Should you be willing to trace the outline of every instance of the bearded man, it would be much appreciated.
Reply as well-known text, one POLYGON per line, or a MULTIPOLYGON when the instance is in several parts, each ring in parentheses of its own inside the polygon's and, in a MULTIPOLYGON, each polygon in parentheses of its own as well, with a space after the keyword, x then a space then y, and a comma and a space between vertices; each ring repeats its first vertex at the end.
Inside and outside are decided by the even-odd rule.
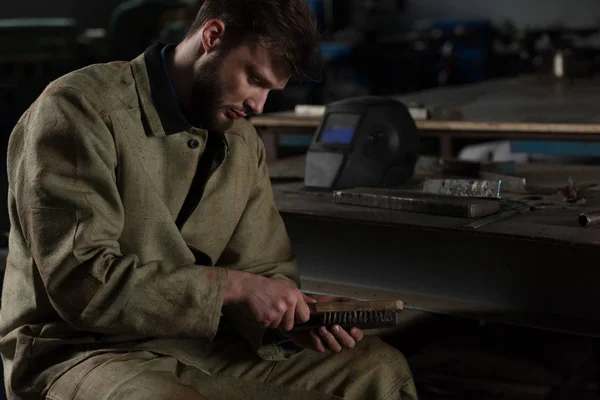
POLYGON ((92 400, 109 399, 417 399, 411 373, 403 354, 375 338, 365 337, 359 329, 343 330, 337 325, 302 334, 290 332, 295 323, 309 319, 309 302, 333 300, 323 296, 310 297, 300 291, 299 276, 285 227, 274 203, 262 142, 244 116, 261 113, 269 91, 283 89, 291 78, 304 78, 316 59, 317 31, 312 11, 303 0, 206 0, 184 41, 176 45, 156 44, 132 61, 92 65, 73 72, 51 83, 20 119, 11 136, 8 152, 10 243, 2 298, 1 347, 8 399, 92 400))

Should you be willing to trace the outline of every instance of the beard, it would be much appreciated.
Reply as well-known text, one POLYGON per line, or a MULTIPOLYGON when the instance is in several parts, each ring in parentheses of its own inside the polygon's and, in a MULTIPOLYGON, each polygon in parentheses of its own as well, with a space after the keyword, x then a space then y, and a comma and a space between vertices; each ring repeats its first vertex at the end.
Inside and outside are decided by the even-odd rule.
POLYGON ((232 125, 233 121, 226 118, 223 120, 219 118, 219 112, 224 106, 223 102, 224 88, 219 76, 219 72, 223 66, 223 57, 222 55, 209 61, 194 71, 194 78, 189 108, 185 111, 185 115, 189 122, 194 126, 213 131, 223 131, 227 129, 232 125))

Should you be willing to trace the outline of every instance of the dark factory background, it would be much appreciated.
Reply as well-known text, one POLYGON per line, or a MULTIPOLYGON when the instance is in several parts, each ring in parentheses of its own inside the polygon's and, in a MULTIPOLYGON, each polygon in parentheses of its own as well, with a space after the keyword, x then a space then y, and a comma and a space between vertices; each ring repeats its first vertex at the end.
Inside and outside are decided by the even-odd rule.
MULTIPOLYGON (((321 80, 270 97, 264 112, 292 109, 296 104, 323 104, 343 98, 367 94, 399 94, 437 86, 470 83, 498 77, 511 76, 551 68, 552 52, 575 41, 580 52, 585 53, 584 72, 595 73, 598 38, 595 34, 596 18, 600 10, 600 3, 589 0, 579 0, 575 6, 566 0, 506 0, 491 2, 472 0, 437 1, 433 0, 342 0, 332 1, 310 0, 322 26, 322 56, 325 62, 321 80)), ((0 131, 5 141, 15 121, 49 81, 67 71, 93 63, 116 59, 132 59, 153 41, 175 42, 181 38, 200 3, 196 1, 140 0, 123 1, 109 0, 92 2, 59 0, 32 2, 5 1, 0 11, 0 109, 0 131)))
MULTIPOLYGON (((463 84, 547 70, 552 67, 552 56, 556 50, 577 44, 577 51, 573 59, 581 74, 593 74, 598 67, 599 35, 596 31, 600 3, 593 0, 578 0, 575 5, 566 0, 501 0, 497 1, 459 0, 448 1, 424 0, 309 0, 321 24, 322 38, 321 54, 325 66, 320 80, 271 95, 265 107, 265 112, 293 109, 296 104, 325 104, 340 99, 367 94, 385 95, 400 94, 438 86, 463 84)), ((202 1, 137 0, 69 1, 65 0, 24 2, 6 0, 0 10, 0 131, 4 146, 15 122, 48 82, 66 72, 96 62, 132 59, 154 41, 175 42, 181 38, 202 1)))
MULTIPOLYGON (((584 43, 580 51, 595 52, 598 41, 593 31, 600 8, 600 2, 578 0, 576 7, 565 0, 507 1, 483 2, 474 0, 435 1, 413 0, 340 0, 334 1, 310 0, 322 26, 322 56, 326 62, 321 81, 289 90, 280 96, 271 96, 265 112, 292 108, 296 103, 323 104, 350 96, 366 94, 397 94, 443 85, 469 83, 502 76, 510 76, 550 67, 548 63, 540 63, 540 56, 545 57, 565 43, 561 39, 584 43), (568 36, 556 34, 555 28, 573 29, 568 36)), ((1 35, 0 66, 2 119, 0 125, 3 133, 9 132, 16 118, 49 80, 67 71, 92 63, 115 59, 132 59, 154 40, 175 41, 180 39, 199 5, 198 1, 138 0, 125 1, 109 0, 92 2, 59 0, 55 1, 23 2, 5 1, 0 12, 1 35)), ((585 66, 593 70, 597 65, 585 66)))
MULTIPOLYGON (((600 69, 600 0, 309 0, 321 27, 322 79, 270 95, 264 111, 268 114, 294 110, 297 105, 326 105, 339 100, 366 95, 397 96, 433 89, 461 87, 524 76, 555 76, 557 53, 570 78, 592 82, 600 69)), ((4 154, 13 125, 50 81, 68 72, 93 63, 133 59, 153 42, 179 42, 203 2, 191 0, 94 0, 3 0, 0 10, 0 132, 4 154)), ((465 358, 450 357, 433 330, 411 332, 408 339, 434 350, 435 356, 415 354, 411 359, 416 369, 448 356, 437 371, 423 374, 437 385, 423 386, 424 399, 600 399, 597 365, 591 367, 597 377, 590 380, 589 354, 598 355, 598 343, 578 338, 574 343, 562 336, 542 340, 530 331, 512 331, 512 326, 476 335, 470 324, 466 330, 442 321, 439 325, 446 336, 456 338, 465 358), (518 344, 507 344, 514 334, 518 344), (580 397, 571 397, 575 386, 580 397), (473 350, 479 346, 486 349, 483 353, 473 350), (485 377, 473 377, 479 373, 490 373, 485 377), (450 366, 456 369, 445 375, 450 366)), ((566 245, 578 242, 575 233, 565 239, 548 236, 548 242, 561 243, 551 248, 540 241, 534 251, 524 242, 515 243, 509 238, 498 239, 491 248, 489 239, 478 236, 463 239, 447 236, 434 229, 409 233, 403 239, 404 261, 420 266, 406 272, 404 283, 409 292, 450 293, 463 283, 464 297, 510 303, 508 286, 519 264, 495 256, 522 251, 524 260, 537 272, 523 272, 522 292, 534 287, 544 293, 536 301, 553 303, 550 287, 566 298, 581 296, 575 303, 600 305, 594 294, 583 294, 582 285, 593 285, 597 280, 578 279, 575 286, 561 287, 562 274, 558 272, 538 286, 538 273, 554 260, 571 260, 566 245), (458 272, 452 275, 435 262, 427 241, 436 243, 438 254, 455 254, 445 258, 458 272), (505 271, 496 276, 476 269, 486 262, 505 271), (418 276, 421 266, 434 272, 418 276), (438 273, 451 278, 435 281, 434 276, 438 273), (461 258, 476 259, 467 266, 461 258), (431 279, 419 280, 427 274, 431 279)), ((368 256, 342 256, 345 270, 323 272, 327 261, 338 260, 325 254, 335 246, 328 240, 339 232, 324 222, 317 229, 302 219, 290 219, 288 224, 295 247, 306 256, 307 273, 333 282, 337 275, 363 283, 364 275, 357 269, 372 261, 368 256), (306 232, 313 230, 317 239, 309 239, 306 232)), ((573 141, 565 154, 542 146, 537 142, 527 142, 533 152, 546 152, 545 156, 558 158, 584 154, 588 164, 597 164, 600 150, 595 144, 583 148, 573 141)), ((423 140, 422 154, 455 157, 467 146, 483 143, 472 135, 444 148, 443 141, 423 140)), ((348 227, 344 235, 356 235, 353 242, 337 246, 341 255, 348 248, 398 246, 393 237, 358 239, 362 228, 348 227)), ((313 137, 290 135, 278 151, 291 154, 306 151, 313 137)), ((390 268, 379 278, 382 283, 396 265, 394 252, 378 254, 381 264, 390 268)), ((0 204, 6 209, 6 162, 4 158, 0 204)), ((591 238, 577 251, 594 256, 591 238)), ((6 211, 0 217, 0 232, 10 229, 6 211)), ((582 169, 564 174, 565 181, 582 169)), ((578 308, 562 301, 563 309, 578 308)), ((411 356, 405 342, 398 344, 411 356)), ((564 118, 577 114, 576 109, 564 118)))
MULTIPOLYGON (((471 0, 438 1, 432 0, 342 0, 332 1, 310 0, 322 27, 322 55, 325 65, 321 80, 270 97, 264 112, 292 109, 296 104, 323 104, 343 98, 367 94, 399 94, 437 86, 461 84, 549 69, 552 52, 575 41, 587 57, 583 70, 594 73, 599 34, 595 35, 596 18, 600 11, 600 3, 589 0, 579 0, 575 6, 566 0, 505 0, 490 2, 471 0)), ((176 42, 181 38, 201 2, 194 1, 142 0, 119 1, 109 0, 92 2, 59 0, 32 2, 5 1, 0 12, 0 105, 1 109, 0 130, 5 140, 16 119, 49 81, 67 71, 93 63, 116 59, 132 59, 154 41, 176 42)))

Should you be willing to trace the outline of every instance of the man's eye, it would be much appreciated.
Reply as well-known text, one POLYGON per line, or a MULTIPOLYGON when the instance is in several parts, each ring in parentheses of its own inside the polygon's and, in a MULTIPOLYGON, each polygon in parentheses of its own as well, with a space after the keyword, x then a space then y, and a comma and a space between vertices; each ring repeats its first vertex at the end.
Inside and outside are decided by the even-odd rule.
POLYGON ((252 83, 256 85, 260 85, 261 83, 261 82, 258 78, 254 77, 251 78, 252 83))

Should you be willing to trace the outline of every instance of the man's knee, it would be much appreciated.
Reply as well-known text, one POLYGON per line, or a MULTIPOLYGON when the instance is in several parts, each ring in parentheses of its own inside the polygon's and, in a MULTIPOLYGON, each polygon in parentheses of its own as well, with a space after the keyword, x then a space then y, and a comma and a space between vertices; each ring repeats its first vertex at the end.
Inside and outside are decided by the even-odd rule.
POLYGON ((147 371, 131 379, 118 388, 117 393, 110 399, 120 400, 131 399, 174 400, 206 400, 193 387, 182 384, 173 374, 161 371, 147 371))
POLYGON ((360 351, 363 354, 369 355, 373 359, 375 363, 399 375, 412 375, 406 358, 401 352, 392 346, 384 342, 379 337, 372 337, 366 336, 359 345, 360 351))
POLYGON ((375 337, 365 337, 359 346, 355 361, 359 372, 361 384, 364 388, 370 388, 371 393, 377 393, 377 398, 402 399, 417 399, 412 373, 406 357, 399 351, 390 345, 375 337))
POLYGON ((187 385, 178 378, 180 366, 175 358, 158 356, 149 352, 132 352, 121 354, 105 354, 93 357, 74 367, 57 380, 50 390, 47 397, 54 400, 70 399, 75 400, 83 399, 88 400, 173 400, 177 399, 190 400, 205 400, 193 387, 187 385))
POLYGON ((277 385, 284 385, 298 388, 307 392, 321 393, 347 400, 379 399, 394 400, 398 399, 407 400, 417 400, 411 371, 408 363, 403 354, 393 347, 385 343, 376 337, 365 337, 353 350, 345 350, 340 353, 313 353, 309 351, 305 351, 295 359, 277 364, 276 368, 269 377, 269 383, 277 385))

